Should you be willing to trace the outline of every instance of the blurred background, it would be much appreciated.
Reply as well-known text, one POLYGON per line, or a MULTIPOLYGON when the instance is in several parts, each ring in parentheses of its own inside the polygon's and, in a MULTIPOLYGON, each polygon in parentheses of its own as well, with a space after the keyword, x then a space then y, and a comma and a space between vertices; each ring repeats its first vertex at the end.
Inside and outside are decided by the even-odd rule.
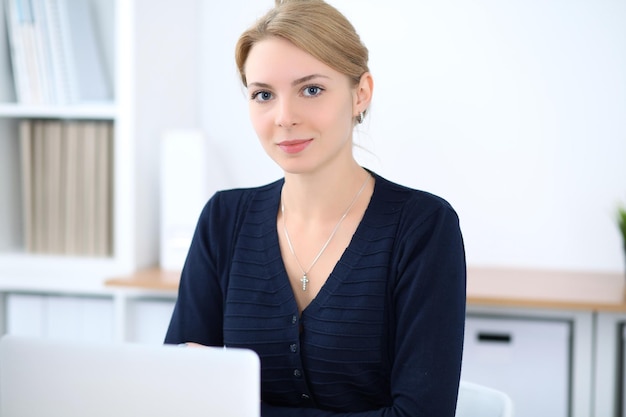
MULTIPOLYGON (((482 289, 469 298, 463 376, 511 393, 520 417, 538 415, 584 417, 624 416, 626 305, 624 298, 625 253, 617 222, 617 207, 626 203, 626 3, 618 0, 520 0, 432 1, 328 0, 352 21, 370 52, 370 66, 375 82, 374 101, 365 122, 355 129, 356 154, 364 166, 393 181, 443 196, 457 209, 465 240, 471 287, 482 289)), ((176 297, 177 279, 202 204, 218 189, 261 185, 282 177, 282 172, 265 156, 249 122, 246 96, 234 64, 234 46, 239 34, 274 4, 269 0, 232 0, 225 2, 194 0, 4 0, 0 15, 0 332, 69 339, 161 343, 176 297)))

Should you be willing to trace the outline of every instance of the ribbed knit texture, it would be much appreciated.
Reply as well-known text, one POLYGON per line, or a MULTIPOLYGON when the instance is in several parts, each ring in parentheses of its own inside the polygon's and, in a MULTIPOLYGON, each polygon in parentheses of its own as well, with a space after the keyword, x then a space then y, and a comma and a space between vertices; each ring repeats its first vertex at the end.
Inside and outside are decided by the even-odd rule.
POLYGON ((462 240, 455 212, 445 201, 430 194, 398 186, 374 174, 376 181, 375 190, 367 210, 348 247, 316 297, 300 316, 281 256, 276 226, 282 180, 264 187, 220 192, 211 199, 202 213, 182 276, 179 297, 165 343, 193 342, 254 349, 261 357, 263 417, 303 415, 320 416, 339 416, 338 412, 361 412, 354 416, 453 416, 460 369, 465 305, 465 264, 462 240), (303 407, 308 409, 295 411, 288 407, 303 407))

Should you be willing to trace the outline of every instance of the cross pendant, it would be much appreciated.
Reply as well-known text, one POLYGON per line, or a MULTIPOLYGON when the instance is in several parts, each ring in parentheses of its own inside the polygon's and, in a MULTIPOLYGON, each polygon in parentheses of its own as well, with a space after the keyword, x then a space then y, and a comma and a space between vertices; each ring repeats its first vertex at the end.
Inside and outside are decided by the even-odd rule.
POLYGON ((302 282, 302 290, 305 291, 306 291, 307 284, 309 281, 306 274, 304 274, 300 281, 302 282))

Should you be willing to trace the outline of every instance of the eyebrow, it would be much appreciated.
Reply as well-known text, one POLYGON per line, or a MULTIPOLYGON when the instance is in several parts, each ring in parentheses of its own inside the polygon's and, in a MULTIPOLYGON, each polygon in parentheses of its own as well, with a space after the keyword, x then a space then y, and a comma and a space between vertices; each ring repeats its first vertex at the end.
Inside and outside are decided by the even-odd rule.
MULTIPOLYGON (((304 83, 316 78, 324 78, 329 79, 330 77, 320 74, 313 74, 299 78, 295 80, 291 83, 292 86, 296 86, 304 83)), ((248 84, 248 87, 254 86, 257 87, 266 88, 270 88, 271 86, 269 84, 260 82, 253 82, 248 84)))

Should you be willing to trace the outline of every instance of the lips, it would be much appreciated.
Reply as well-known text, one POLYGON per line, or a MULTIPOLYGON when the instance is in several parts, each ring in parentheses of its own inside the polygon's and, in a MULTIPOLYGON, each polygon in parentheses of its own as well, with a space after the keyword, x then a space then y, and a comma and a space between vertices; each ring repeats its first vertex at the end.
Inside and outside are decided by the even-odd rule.
POLYGON ((286 153, 291 154, 295 154, 300 152, 307 148, 312 141, 312 139, 298 139, 296 140, 288 140, 278 143, 279 148, 286 153))

